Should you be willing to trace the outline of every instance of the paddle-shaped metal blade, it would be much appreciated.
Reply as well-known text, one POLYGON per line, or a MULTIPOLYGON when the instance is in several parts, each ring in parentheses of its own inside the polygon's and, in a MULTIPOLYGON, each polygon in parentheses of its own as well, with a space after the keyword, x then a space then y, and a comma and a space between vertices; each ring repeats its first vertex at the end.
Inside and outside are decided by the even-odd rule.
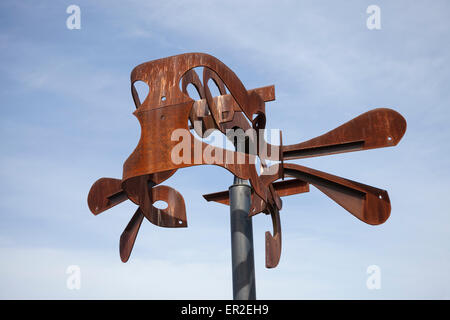
POLYGON ((88 205, 91 212, 96 215, 124 201, 128 199, 126 193, 122 189, 121 180, 112 178, 99 178, 92 186, 89 192, 88 197, 88 205))
POLYGON ((139 230, 143 220, 144 216, 140 208, 138 208, 130 221, 123 232, 120 238, 120 242, 119 246, 120 252, 120 256, 123 263, 127 262, 130 256, 132 250, 139 230))
POLYGON ((285 163, 284 167, 286 175, 292 176, 312 184, 360 220, 371 225, 377 225, 386 221, 389 217, 391 208, 388 194, 386 191, 336 176, 323 172, 295 164, 285 163))
POLYGON ((288 160, 319 156, 355 151, 394 146, 398 144, 406 130, 406 120, 397 112, 393 110, 385 108, 380 108, 369 111, 326 133, 313 139, 297 144, 283 146, 283 154, 284 160, 288 160))

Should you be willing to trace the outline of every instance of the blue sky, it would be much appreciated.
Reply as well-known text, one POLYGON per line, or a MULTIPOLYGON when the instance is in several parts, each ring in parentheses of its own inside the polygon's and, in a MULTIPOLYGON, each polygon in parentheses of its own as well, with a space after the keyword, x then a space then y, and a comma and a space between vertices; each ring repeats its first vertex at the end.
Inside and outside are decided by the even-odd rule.
POLYGON ((391 218, 384 224, 376 227, 363 224, 314 188, 307 194, 285 198, 282 212, 283 252, 279 266, 271 271, 264 268, 264 232, 271 229, 270 219, 262 214, 253 218, 254 227, 257 298, 265 299, 450 299, 450 211, 448 207, 449 188, 450 123, 449 2, 443 1, 192 1, 130 1, 125 7, 118 1, 1 1, 0 8, 0 90, 2 102, 0 125, 1 152, 0 157, 0 298, 117 299, 231 299, 231 262, 228 207, 203 201, 201 194, 226 189, 232 182, 232 174, 218 167, 205 166, 182 169, 165 183, 179 191, 185 197, 189 228, 175 230, 159 228, 147 222, 143 224, 130 260, 125 265, 120 261, 118 249, 119 237, 135 209, 133 203, 124 203, 96 217, 89 212, 86 199, 91 184, 100 177, 121 177, 123 163, 139 141, 140 130, 129 89, 129 75, 133 67, 143 62, 185 52, 204 52, 214 55, 234 70, 248 89, 273 84, 276 88, 276 101, 267 104, 268 128, 282 128, 285 145, 317 136, 375 107, 390 107, 401 113, 408 122, 407 132, 398 147, 294 161, 317 169, 388 190, 392 206, 391 218), (67 8, 71 3, 81 7, 81 30, 66 29, 67 8), (81 270, 81 290, 67 290, 66 267, 77 264, 81 270), (371 3, 381 7, 381 30, 368 30, 366 9, 371 3), (368 290, 366 268, 377 264, 381 271, 381 290, 368 290))

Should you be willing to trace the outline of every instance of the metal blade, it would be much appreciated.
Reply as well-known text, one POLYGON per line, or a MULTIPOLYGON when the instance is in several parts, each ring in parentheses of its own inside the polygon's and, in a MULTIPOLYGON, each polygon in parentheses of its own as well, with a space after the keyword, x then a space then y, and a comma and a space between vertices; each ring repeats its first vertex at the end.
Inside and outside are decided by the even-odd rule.
POLYGON ((126 227, 120 238, 119 250, 120 248, 120 256, 123 263, 127 262, 129 258, 135 242, 136 238, 144 217, 140 208, 139 207, 126 227))
POLYGON ((313 139, 298 144, 283 146, 283 154, 284 160, 288 160, 319 156, 355 151, 394 146, 398 144, 406 130, 406 120, 397 112, 393 110, 384 108, 379 108, 367 112, 330 131, 327 133, 313 139))
POLYGON ((88 204, 89 208, 94 215, 97 215, 102 212, 128 199, 127 196, 123 190, 121 185, 122 181, 118 179, 110 178, 99 178, 92 186, 89 192, 88 197, 88 204))
POLYGON ((281 225, 279 212, 278 208, 275 206, 270 209, 271 213, 273 228, 273 236, 268 230, 265 234, 265 250, 266 264, 266 268, 275 268, 279 263, 281 255, 282 244, 281 225))
POLYGON ((305 181, 315 186, 337 203, 363 222, 373 225, 377 225, 386 221, 390 214, 391 207, 389 197, 387 191, 376 188, 316 170, 295 164, 289 164, 285 163, 284 166, 286 175, 292 176, 305 181))

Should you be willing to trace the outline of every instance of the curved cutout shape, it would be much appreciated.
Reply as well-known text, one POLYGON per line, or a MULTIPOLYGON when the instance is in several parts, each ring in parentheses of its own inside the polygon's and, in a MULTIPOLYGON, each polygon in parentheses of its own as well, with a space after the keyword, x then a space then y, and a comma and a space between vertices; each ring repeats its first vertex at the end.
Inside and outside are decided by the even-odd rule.
MULTIPOLYGON (((210 131, 208 129, 216 128, 215 123, 213 119, 210 111, 206 103, 202 104, 193 104, 191 111, 189 115, 189 119, 192 125, 192 129, 194 129, 196 133, 199 137, 205 137, 209 136, 210 131), (198 121, 202 121, 202 127, 193 125, 198 121)), ((181 80, 181 89, 183 93, 187 95, 190 99, 194 100, 190 93, 188 89, 189 85, 194 87, 200 99, 205 99, 204 87, 197 73, 194 68, 186 72, 183 76, 181 80)))
POLYGON ((166 202, 162 200, 158 200, 154 202, 153 205, 155 208, 163 210, 167 208, 168 206, 167 202, 166 202))
POLYGON ((135 103, 136 108, 139 108, 141 105, 146 99, 149 94, 149 85, 145 82, 141 80, 138 80, 131 83, 131 91, 134 103, 135 103))

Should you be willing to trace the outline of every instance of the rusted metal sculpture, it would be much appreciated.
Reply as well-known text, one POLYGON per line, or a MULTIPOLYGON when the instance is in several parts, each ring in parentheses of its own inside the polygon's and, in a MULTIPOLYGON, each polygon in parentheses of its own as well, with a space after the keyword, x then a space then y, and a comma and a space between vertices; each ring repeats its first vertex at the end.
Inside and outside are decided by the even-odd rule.
MULTIPOLYGON (((143 218, 160 227, 187 227, 187 221, 184 200, 180 193, 168 186, 160 184, 174 174, 176 170, 184 167, 209 164, 221 166, 242 179, 249 180, 252 188, 251 217, 262 212, 272 217, 273 233, 266 232, 266 267, 272 268, 278 265, 281 253, 281 236, 280 211, 282 207, 281 197, 308 192, 309 185, 313 185, 360 220, 371 225, 382 224, 390 215, 390 200, 386 191, 296 164, 285 163, 285 160, 297 159, 392 146, 397 145, 405 133, 406 121, 399 113, 390 109, 373 109, 316 138, 298 144, 283 146, 280 133, 280 146, 273 146, 256 136, 248 138, 259 147, 253 150, 247 149, 235 151, 226 150, 206 144, 195 137, 189 130, 193 130, 201 137, 206 137, 215 129, 227 134, 227 130, 239 128, 245 131, 249 129, 262 130, 266 124, 265 103, 275 99, 274 85, 248 91, 233 71, 213 56, 201 53, 189 53, 148 62, 138 66, 131 72, 131 90, 136 109, 134 113, 141 125, 141 138, 135 150, 124 163, 122 179, 102 178, 95 182, 88 195, 88 204, 92 213, 96 215, 128 199, 139 206, 120 238, 120 255, 123 262, 128 260, 143 218), (173 140, 172 133, 178 129, 183 129, 189 132, 192 142, 190 152, 183 151, 183 162, 174 162, 172 155, 179 142, 173 140), (150 89, 147 96, 142 102, 134 85, 137 81, 144 81, 150 89), (194 100, 189 96, 187 87, 191 84, 197 90, 200 100, 194 100), (208 84, 210 79, 217 87, 221 94, 213 98, 208 84), (264 171, 270 173, 258 175, 255 163, 255 158, 259 159, 264 171), (153 204, 159 200, 165 201, 168 205, 166 209, 158 209, 153 204), (196 157, 194 144, 200 146, 203 157, 196 157), (202 82, 194 68, 203 67, 202 82), (279 161, 275 165, 267 166, 266 160, 279 161), (268 150, 276 150, 268 155, 268 150)), ((204 195, 205 200, 229 204, 228 190, 204 195)))

